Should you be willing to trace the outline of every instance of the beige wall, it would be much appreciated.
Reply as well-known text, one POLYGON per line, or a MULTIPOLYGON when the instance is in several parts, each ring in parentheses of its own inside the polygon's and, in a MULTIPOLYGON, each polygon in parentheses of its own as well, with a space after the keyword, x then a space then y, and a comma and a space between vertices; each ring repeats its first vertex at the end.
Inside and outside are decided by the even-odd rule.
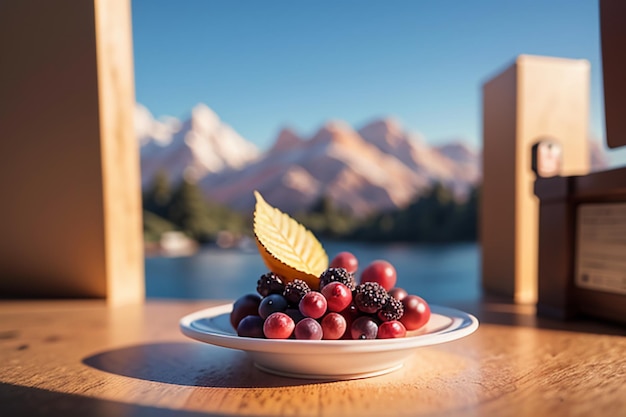
POLYGON ((141 246, 141 223, 138 154, 133 136, 132 117, 134 94, 129 0, 106 1, 2 2, 0 8, 0 55, 3 61, 0 71, 0 156, 0 193, 3 201, 0 212, 0 294, 14 296, 105 297, 115 303, 143 298, 143 256, 141 246))
POLYGON ((483 284, 486 289, 514 297, 517 302, 532 303, 536 301, 537 287, 537 255, 538 201, 533 192, 535 175, 531 169, 531 147, 541 138, 549 137, 557 140, 563 148, 562 175, 586 174, 589 169, 588 134, 589 90, 589 65, 587 61, 533 56, 520 56, 510 67, 487 82, 483 87, 484 156, 483 160, 484 180, 482 196, 481 231, 483 284))

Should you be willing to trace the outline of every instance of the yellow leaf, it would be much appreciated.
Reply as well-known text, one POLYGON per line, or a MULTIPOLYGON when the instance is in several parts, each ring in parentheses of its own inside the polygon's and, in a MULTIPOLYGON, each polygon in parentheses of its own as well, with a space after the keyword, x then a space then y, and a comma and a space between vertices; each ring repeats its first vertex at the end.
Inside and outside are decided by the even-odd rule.
POLYGON ((286 214, 268 204, 258 191, 254 191, 256 202, 254 214, 254 232, 257 245, 261 256, 269 270, 281 276, 287 283, 296 279, 302 279, 314 290, 319 289, 319 276, 328 266, 328 257, 323 247, 313 234, 301 224, 286 214))

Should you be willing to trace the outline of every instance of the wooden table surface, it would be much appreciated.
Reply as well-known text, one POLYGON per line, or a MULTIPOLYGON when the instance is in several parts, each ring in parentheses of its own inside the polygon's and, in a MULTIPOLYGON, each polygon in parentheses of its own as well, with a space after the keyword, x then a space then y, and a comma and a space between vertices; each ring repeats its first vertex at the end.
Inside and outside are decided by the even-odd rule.
POLYGON ((197 415, 390 416, 453 416, 457 415, 504 416, 626 416, 626 329, 589 321, 566 324, 536 319, 532 308, 485 300, 476 303, 455 306, 475 314, 482 323, 473 335, 454 342, 418 349, 402 369, 386 375, 353 381, 318 382, 274 376, 258 371, 243 352, 211 346, 183 337, 178 328, 178 321, 183 315, 220 303, 216 301, 149 301, 143 305, 109 308, 103 301, 10 301, 0 303, 0 416, 62 415, 67 416, 193 416, 197 415))

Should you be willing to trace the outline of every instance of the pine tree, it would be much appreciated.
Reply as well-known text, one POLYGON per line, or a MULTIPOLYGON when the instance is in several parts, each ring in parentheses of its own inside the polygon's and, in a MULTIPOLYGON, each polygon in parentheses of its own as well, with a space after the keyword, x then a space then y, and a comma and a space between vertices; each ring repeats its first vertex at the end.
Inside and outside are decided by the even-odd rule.
POLYGON ((159 171, 155 176, 151 184, 143 197, 143 209, 163 218, 167 218, 168 214, 170 201, 172 192, 170 182, 167 175, 164 171, 159 171))
POLYGON ((171 221, 191 237, 202 242, 209 240, 214 237, 219 230, 219 225, 212 221, 207 210, 207 205, 200 190, 197 185, 186 180, 183 180, 172 195, 169 207, 167 218, 171 221))

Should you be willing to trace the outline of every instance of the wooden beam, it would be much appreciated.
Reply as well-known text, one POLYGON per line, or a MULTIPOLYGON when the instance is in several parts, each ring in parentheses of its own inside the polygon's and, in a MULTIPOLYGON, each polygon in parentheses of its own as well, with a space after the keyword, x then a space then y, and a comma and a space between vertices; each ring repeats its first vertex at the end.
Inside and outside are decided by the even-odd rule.
POLYGON ((112 303, 143 300, 144 286, 138 151, 133 132, 134 87, 132 57, 132 42, 129 0, 40 2, 28 1, 0 3, 0 56, 4 57, 0 77, 0 156, 0 193, 3 197, 0 220, 0 295, 23 297, 86 297, 105 298, 112 303))

